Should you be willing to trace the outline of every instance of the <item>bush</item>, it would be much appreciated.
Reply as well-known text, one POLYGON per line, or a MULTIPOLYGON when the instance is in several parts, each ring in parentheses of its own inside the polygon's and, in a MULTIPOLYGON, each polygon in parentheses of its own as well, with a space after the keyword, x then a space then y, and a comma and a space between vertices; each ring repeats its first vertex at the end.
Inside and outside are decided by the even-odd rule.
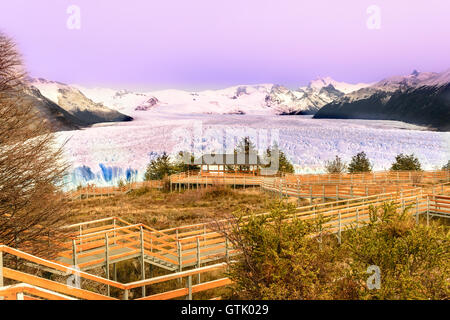
POLYGON ((295 219, 290 223, 285 222, 286 215, 291 214, 296 210, 294 206, 277 202, 272 207, 268 216, 251 216, 247 222, 241 225, 241 216, 237 215, 238 221, 230 238, 231 243, 243 253, 236 262, 230 265, 230 277, 235 283, 236 293, 240 298, 253 300, 272 299, 288 300, 295 299, 325 299, 330 298, 329 294, 335 267, 334 262, 334 250, 328 250, 328 244, 319 242, 315 239, 308 236, 317 229, 313 222, 295 219))
POLYGON ((370 208, 371 221, 366 227, 344 233, 343 250, 348 258, 347 263, 351 272, 345 275, 347 281, 354 290, 353 295, 361 299, 446 299, 450 298, 448 281, 449 277, 448 243, 449 238, 442 226, 435 225, 431 226, 416 225, 413 217, 408 213, 408 209, 396 214, 397 209, 395 205, 387 203, 378 208, 370 208), (381 285, 379 290, 369 290, 365 283, 368 277, 367 268, 372 265, 379 267, 381 276, 381 285))
POLYGON ((422 171, 420 162, 419 162, 418 158, 413 155, 415 154, 408 155, 400 154, 396 156, 395 161, 392 165, 391 168, 392 171, 422 171))
POLYGON ((348 167, 349 174, 350 173, 372 172, 372 166, 365 152, 361 152, 352 158, 352 159, 348 167))
POLYGON ((388 299, 450 299, 448 279, 450 278, 448 252, 449 236, 443 227, 436 224, 431 226, 417 225, 408 208, 402 211, 392 203, 370 208, 370 218, 364 227, 347 230, 342 233, 342 245, 338 244, 334 235, 325 233, 317 236, 326 221, 322 218, 310 221, 294 219, 287 224, 286 217, 295 212, 294 207, 278 201, 266 216, 250 216, 248 220, 242 220, 242 214, 236 214, 237 220, 229 237, 232 245, 243 253, 230 267, 229 276, 234 282, 235 297, 245 299, 388 299), (368 286, 370 265, 380 268, 380 288, 370 290, 368 286))
POLYGON ((332 161, 327 161, 325 167, 327 172, 331 174, 338 173, 340 174, 345 172, 347 167, 346 165, 339 156, 336 156, 334 160, 332 161))

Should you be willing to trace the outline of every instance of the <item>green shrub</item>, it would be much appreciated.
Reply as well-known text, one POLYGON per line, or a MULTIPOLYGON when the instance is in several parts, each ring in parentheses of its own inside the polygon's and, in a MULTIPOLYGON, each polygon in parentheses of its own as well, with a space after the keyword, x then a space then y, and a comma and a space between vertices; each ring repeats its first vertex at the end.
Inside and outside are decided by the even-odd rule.
POLYGON ((391 168, 392 171, 421 171, 421 165, 417 157, 414 156, 414 154, 408 155, 400 154, 396 156, 395 161, 392 165, 391 168))
POLYGON ((372 170, 372 166, 365 152, 361 152, 359 153, 353 157, 348 167, 349 174, 350 173, 354 173, 371 172, 372 170))
POLYGON ((346 171, 347 167, 346 165, 339 156, 336 156, 334 160, 330 161, 327 161, 325 167, 327 172, 331 174, 339 173, 343 173, 346 171))

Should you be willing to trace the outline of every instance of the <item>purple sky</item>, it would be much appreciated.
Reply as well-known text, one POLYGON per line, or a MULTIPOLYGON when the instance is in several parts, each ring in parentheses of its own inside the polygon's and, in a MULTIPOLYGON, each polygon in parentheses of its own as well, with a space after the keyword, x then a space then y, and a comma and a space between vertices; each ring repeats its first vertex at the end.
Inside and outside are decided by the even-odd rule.
POLYGON ((181 88, 192 89, 215 88, 238 84, 277 83, 293 87, 304 85, 317 76, 330 76, 340 81, 355 82, 372 82, 395 74, 408 74, 414 69, 421 71, 442 71, 450 67, 450 0, 309 0, 125 0, 0 0, 0 29, 16 39, 31 75, 64 82, 88 85, 134 88, 181 88), (66 26, 68 5, 77 4, 81 9, 81 30, 69 30, 66 26), (369 15, 365 11, 372 4, 381 8, 381 29, 372 31, 365 25, 369 15))

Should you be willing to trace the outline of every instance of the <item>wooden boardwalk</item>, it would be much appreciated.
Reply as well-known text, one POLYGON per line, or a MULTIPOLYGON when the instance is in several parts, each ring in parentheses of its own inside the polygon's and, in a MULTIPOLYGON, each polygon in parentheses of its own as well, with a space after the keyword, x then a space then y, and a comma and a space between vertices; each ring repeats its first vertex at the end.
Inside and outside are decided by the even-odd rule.
MULTIPOLYGON (((220 277, 214 280, 202 283, 200 275, 220 272, 226 268, 228 262, 240 252, 231 247, 223 233, 217 231, 215 223, 204 223, 160 230, 141 224, 131 224, 121 218, 113 217, 67 226, 72 235, 72 239, 62 245, 66 248, 55 261, 48 261, 8 247, 0 246, 0 298, 7 299, 117 299, 110 296, 111 288, 120 291, 120 299, 130 299, 132 291, 139 290, 143 300, 162 299, 171 299, 185 297, 191 298, 194 293, 225 286, 231 283, 229 279, 220 277), (76 276, 90 283, 90 290, 68 286, 65 282, 59 282, 36 276, 34 272, 14 269, 14 264, 8 265, 6 257, 15 257, 27 262, 27 266, 55 274, 65 279, 72 276, 76 276), (141 280, 126 284, 118 282, 114 270, 117 262, 139 258, 141 267, 141 280), (171 281, 175 279, 186 279, 186 285, 170 291, 147 295, 146 289, 153 284, 171 281), (169 275, 154 278, 152 274, 146 274, 145 264, 168 270, 169 275), (102 268, 105 276, 97 276, 88 272, 102 268), (4 279, 14 283, 4 288, 4 279)), ((325 224, 326 231, 335 234, 338 240, 346 229, 362 227, 369 219, 369 208, 392 200, 401 209, 411 207, 410 212, 418 221, 420 216, 425 216, 428 223, 431 217, 450 217, 450 183, 432 184, 428 180, 418 188, 403 179, 409 179, 409 175, 404 175, 395 183, 375 183, 364 176, 365 185, 338 183, 336 181, 313 183, 310 179, 308 187, 299 186, 297 181, 290 177, 284 179, 272 178, 259 186, 263 189, 283 196, 336 198, 336 201, 298 207, 292 216, 287 217, 287 221, 294 218, 305 220, 314 219, 321 216, 329 219, 325 224)), ((425 178, 441 182, 444 176, 431 175, 425 178)), ((220 222, 225 226, 231 221, 224 220, 220 222)))

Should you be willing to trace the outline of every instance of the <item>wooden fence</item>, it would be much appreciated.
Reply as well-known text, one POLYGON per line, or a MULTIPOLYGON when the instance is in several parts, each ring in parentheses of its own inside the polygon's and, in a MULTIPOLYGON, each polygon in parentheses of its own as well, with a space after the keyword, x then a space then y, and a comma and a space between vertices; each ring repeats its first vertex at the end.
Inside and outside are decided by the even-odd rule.
MULTIPOLYGON (((66 250, 61 253, 58 261, 49 261, 6 246, 0 246, 0 298, 7 299, 117 299, 110 296, 111 288, 119 290, 121 299, 129 299, 131 290, 142 289, 142 300, 163 299, 172 299, 186 296, 190 299, 194 293, 229 285, 231 280, 222 277, 201 284, 200 275, 225 268, 230 258, 240 253, 231 246, 224 234, 216 229, 217 224, 230 225, 234 220, 226 220, 158 230, 142 224, 131 224, 120 218, 114 217, 66 226, 72 233, 72 240, 64 244, 66 250), (142 268, 147 263, 164 268, 175 273, 164 276, 147 278, 145 267, 141 269, 142 280, 127 284, 118 283, 114 270, 110 275, 110 264, 114 267, 117 262, 135 258, 140 259, 142 268), (186 279, 186 286, 169 291, 150 295, 146 295, 146 287, 158 283, 170 281, 176 279, 186 279), (99 292, 75 287, 37 275, 36 270, 49 272, 62 278, 79 277, 85 287, 102 288, 99 292), (106 273, 104 277, 96 276, 85 271, 103 266, 106 273), (15 263, 6 263, 18 259, 23 262, 26 268, 18 270, 15 263), (4 288, 4 279, 15 282, 4 288), (199 276, 197 283, 193 283, 193 276, 199 276)), ((418 223, 420 215, 425 215, 427 223, 432 216, 450 217, 450 182, 438 185, 424 185, 418 188, 413 188, 409 185, 393 186, 385 185, 379 186, 368 184, 361 189, 338 184, 337 201, 298 207, 295 212, 286 218, 287 222, 294 218, 306 220, 325 218, 324 231, 335 234, 340 242, 342 233, 349 228, 357 228, 365 225, 369 218, 370 208, 391 201, 401 210, 407 207, 418 223), (366 196, 368 192, 375 192, 390 191, 366 196)), ((285 194, 302 195, 303 191, 288 184, 285 180, 285 194)), ((333 192, 322 192, 309 188, 309 195, 332 197, 333 192)), ((275 185, 275 192, 280 187, 275 185)))

